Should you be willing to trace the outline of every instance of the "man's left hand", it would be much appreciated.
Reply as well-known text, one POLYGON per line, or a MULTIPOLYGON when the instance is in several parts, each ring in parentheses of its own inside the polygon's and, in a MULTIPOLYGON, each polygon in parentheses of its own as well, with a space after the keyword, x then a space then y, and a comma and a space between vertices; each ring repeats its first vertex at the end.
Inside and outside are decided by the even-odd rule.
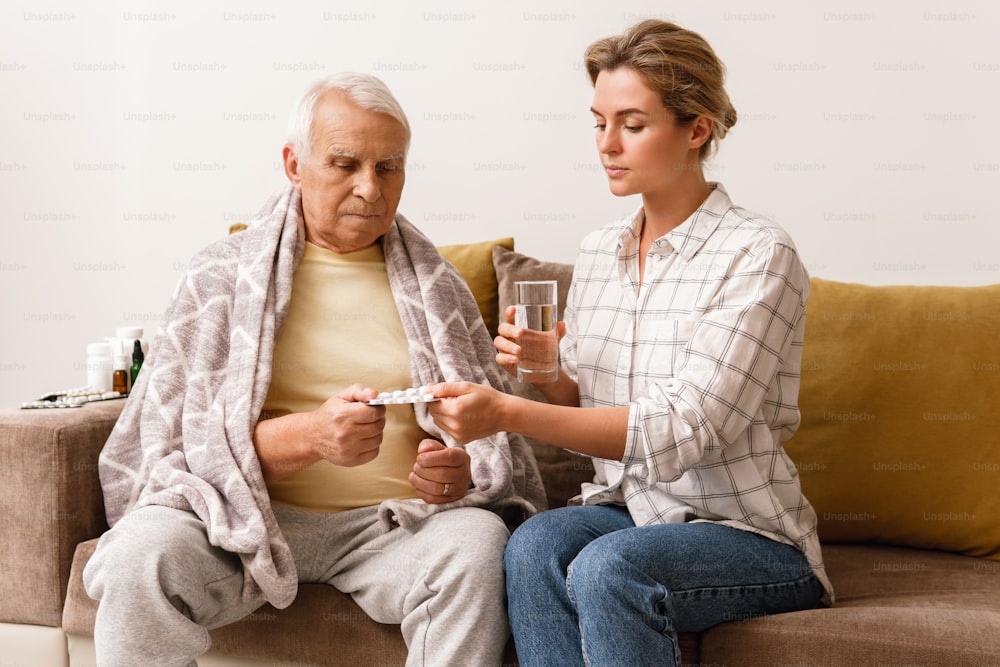
POLYGON ((471 481, 471 458, 463 448, 457 447, 449 448, 436 440, 424 439, 418 447, 418 455, 413 469, 408 478, 415 489, 419 498, 430 504, 440 504, 455 501, 464 496, 471 481))

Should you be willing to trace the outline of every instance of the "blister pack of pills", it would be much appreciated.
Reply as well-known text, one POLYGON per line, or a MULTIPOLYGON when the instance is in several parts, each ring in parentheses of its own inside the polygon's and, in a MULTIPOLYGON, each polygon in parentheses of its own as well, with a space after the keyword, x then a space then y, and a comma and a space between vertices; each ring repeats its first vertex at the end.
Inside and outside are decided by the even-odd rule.
POLYGON ((51 401, 40 401, 22 402, 20 406, 21 409, 44 409, 67 408, 76 408, 81 407, 86 403, 82 402, 72 402, 55 400, 51 401))
POLYGON ((415 403, 428 403, 440 400, 431 394, 428 386, 421 386, 421 387, 402 389, 389 392, 382 392, 375 398, 368 401, 368 405, 414 404, 415 403))
POLYGON ((81 407, 87 403, 91 402, 122 398, 127 395, 113 391, 103 391, 88 387, 79 387, 81 388, 70 389, 47 393, 37 400, 21 403, 21 409, 48 409, 81 407))

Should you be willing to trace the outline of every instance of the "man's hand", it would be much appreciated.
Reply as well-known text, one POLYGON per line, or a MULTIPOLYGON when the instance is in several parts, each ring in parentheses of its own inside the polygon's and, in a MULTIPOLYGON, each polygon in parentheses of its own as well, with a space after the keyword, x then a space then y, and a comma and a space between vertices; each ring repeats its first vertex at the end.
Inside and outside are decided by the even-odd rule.
POLYGON ((471 470, 471 458, 465 450, 457 447, 449 448, 436 440, 425 439, 418 445, 418 454, 413 470, 409 476, 409 480, 417 492, 418 497, 430 504, 440 504, 454 501, 464 496, 472 479, 471 470))
POLYGON ((385 423, 385 408, 381 406, 369 406, 366 402, 378 395, 375 390, 359 385, 353 385, 330 399, 312 413, 311 429, 307 436, 318 456, 338 466, 353 467, 369 462, 377 457, 382 440, 385 423))
POLYGON ((269 482, 283 478, 325 459, 338 466, 352 467, 371 461, 378 455, 385 424, 385 407, 369 406, 365 402, 378 395, 376 390, 359 385, 353 385, 314 410, 302 413, 294 413, 258 422, 254 431, 254 444, 265 480, 269 482))

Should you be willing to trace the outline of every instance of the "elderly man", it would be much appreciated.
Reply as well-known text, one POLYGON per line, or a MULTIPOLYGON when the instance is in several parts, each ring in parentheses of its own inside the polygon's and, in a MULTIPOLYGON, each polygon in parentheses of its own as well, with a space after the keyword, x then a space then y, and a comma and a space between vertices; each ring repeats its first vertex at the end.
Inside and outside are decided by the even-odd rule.
POLYGON ((376 621, 401 625, 412 665, 499 664, 508 635, 502 563, 509 522, 519 522, 542 507, 544 496, 534 459, 521 439, 501 434, 460 447, 433 424, 424 405, 369 406, 379 391, 465 379, 505 388, 489 338, 469 290, 431 243, 396 211, 404 185, 409 126, 402 109, 382 82, 364 74, 341 74, 319 82, 304 95, 293 115, 283 157, 290 186, 269 201, 247 230, 216 243, 199 253, 178 287, 143 370, 99 461, 109 525, 83 575, 88 593, 100 602, 94 634, 101 666, 187 665, 211 646, 207 629, 238 620, 266 602, 282 608, 292 602, 299 582, 325 582, 349 594, 376 621))

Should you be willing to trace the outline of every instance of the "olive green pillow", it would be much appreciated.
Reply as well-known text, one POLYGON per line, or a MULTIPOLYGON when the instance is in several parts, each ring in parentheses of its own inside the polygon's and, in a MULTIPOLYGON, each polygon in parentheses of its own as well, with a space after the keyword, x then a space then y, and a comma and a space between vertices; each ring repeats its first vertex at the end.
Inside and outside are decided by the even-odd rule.
POLYGON ((976 287, 915 286, 872 286, 814 279, 807 309, 800 401, 802 423, 786 448, 799 470, 803 489, 818 513, 821 540, 831 542, 874 542, 947 551, 1000 560, 1000 285, 976 287))
POLYGON ((514 246, 514 239, 509 237, 495 240, 468 244, 447 245, 438 247, 439 252, 458 270, 470 287, 491 337, 495 336, 498 324, 497 316, 498 306, 498 282, 492 259, 492 250, 495 245, 512 250, 514 246))

